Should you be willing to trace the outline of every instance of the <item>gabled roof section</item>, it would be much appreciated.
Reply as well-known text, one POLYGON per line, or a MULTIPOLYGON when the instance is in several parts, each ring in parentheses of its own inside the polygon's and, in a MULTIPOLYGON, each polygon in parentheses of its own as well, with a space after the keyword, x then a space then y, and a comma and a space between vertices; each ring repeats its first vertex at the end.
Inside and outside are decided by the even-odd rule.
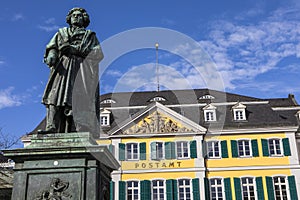
POLYGON ((233 106, 232 109, 244 109, 247 107, 245 105, 239 102, 233 106))
POLYGON ((205 110, 212 110, 217 109, 217 107, 211 104, 209 104, 207 105, 201 109, 205 110))
POLYGON ((191 120, 170 109, 158 102, 154 102, 148 106, 144 109, 137 113, 130 119, 126 120, 116 127, 108 132, 109 135, 124 135, 145 134, 157 134, 176 133, 180 134, 181 133, 190 133, 205 134, 206 128, 202 127, 191 120))

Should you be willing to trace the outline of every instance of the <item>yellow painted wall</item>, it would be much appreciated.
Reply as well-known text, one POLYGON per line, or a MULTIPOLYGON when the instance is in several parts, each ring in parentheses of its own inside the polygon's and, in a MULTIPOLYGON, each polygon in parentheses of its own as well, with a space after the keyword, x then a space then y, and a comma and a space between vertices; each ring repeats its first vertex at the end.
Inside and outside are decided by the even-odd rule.
POLYGON ((137 143, 146 142, 146 160, 128 161, 123 161, 121 162, 121 166, 122 170, 129 170, 134 169, 138 170, 145 169, 157 169, 164 168, 162 169, 170 168, 168 169, 181 168, 191 168, 195 166, 195 162, 194 159, 186 159, 166 160, 167 159, 161 160, 151 160, 150 148, 150 144, 155 141, 160 142, 166 142, 185 141, 189 141, 193 140, 193 136, 190 136, 186 137, 160 137, 138 138, 128 138, 122 139, 121 143, 129 143, 133 142, 137 143))
POLYGON ((102 140, 98 140, 97 141, 96 140, 97 144, 102 145, 107 145, 111 144, 111 140, 109 139, 104 139, 102 140))
POLYGON ((121 177, 122 181, 131 180, 146 180, 163 179, 171 179, 188 178, 194 178, 196 177, 196 173, 194 172, 186 172, 182 173, 174 172, 167 172, 161 173, 157 172, 159 173, 152 173, 134 174, 122 174, 121 177))
POLYGON ((227 141, 227 145, 229 158, 213 159, 207 159, 206 164, 207 168, 222 167, 245 166, 267 166, 272 165, 270 166, 279 165, 289 165, 289 157, 285 156, 279 157, 263 157, 261 139, 276 138, 284 138, 287 136, 286 135, 282 133, 268 134, 258 133, 256 134, 251 134, 233 135, 227 136, 229 135, 222 135, 214 137, 206 137, 205 139, 206 141, 213 140, 225 140, 227 141), (243 158, 232 158, 232 156, 231 145, 230 140, 237 140, 239 139, 257 139, 259 150, 259 157, 243 158))
POLYGON ((262 177, 264 190, 264 195, 265 199, 268 199, 267 194, 267 188, 266 181, 265 177, 268 176, 282 175, 289 176, 291 175, 291 171, 288 169, 273 169, 275 170, 269 169, 265 169, 267 170, 248 170, 232 171, 228 171, 208 172, 206 175, 207 178, 219 177, 222 178, 230 178, 231 184, 232 196, 233 200, 236 200, 235 196, 234 179, 232 178, 236 177, 237 178, 250 176, 248 177, 262 177))

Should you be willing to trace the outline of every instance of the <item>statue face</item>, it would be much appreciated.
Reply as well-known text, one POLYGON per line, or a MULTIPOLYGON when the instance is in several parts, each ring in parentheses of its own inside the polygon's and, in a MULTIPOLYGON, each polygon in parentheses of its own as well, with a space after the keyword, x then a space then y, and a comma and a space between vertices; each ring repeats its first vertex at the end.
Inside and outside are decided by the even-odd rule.
POLYGON ((71 14, 71 18, 70 22, 71 20, 71 25, 74 25, 79 27, 83 27, 83 14, 79 11, 75 11, 71 14))

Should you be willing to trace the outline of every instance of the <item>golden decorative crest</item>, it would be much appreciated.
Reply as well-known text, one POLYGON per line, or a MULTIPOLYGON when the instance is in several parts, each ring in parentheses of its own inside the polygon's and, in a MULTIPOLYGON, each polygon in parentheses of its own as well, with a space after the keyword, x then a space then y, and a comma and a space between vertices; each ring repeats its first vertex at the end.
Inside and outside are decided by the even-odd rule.
POLYGON ((159 112, 155 111, 153 114, 145 118, 141 121, 127 130, 122 133, 127 134, 133 134, 154 133, 169 133, 188 132, 195 132, 190 129, 188 129, 180 124, 171 119, 160 114, 159 112))

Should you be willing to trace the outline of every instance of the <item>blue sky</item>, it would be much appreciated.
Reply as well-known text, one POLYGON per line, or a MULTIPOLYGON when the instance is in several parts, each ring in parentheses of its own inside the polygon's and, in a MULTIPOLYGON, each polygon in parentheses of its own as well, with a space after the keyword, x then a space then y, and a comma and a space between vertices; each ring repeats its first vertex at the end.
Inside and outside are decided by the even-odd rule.
POLYGON ((46 65, 42 62, 45 46, 58 28, 66 26, 65 17, 69 9, 76 7, 84 7, 88 12, 92 21, 88 28, 97 33, 98 38, 103 45, 105 59, 124 46, 128 46, 129 51, 115 56, 109 65, 105 65, 100 78, 101 92, 155 90, 156 86, 155 65, 156 54, 154 44, 159 41, 160 84, 162 89, 184 89, 208 87, 214 89, 213 80, 192 64, 200 65, 204 52, 214 65, 213 70, 222 81, 222 86, 226 91, 261 98, 276 98, 287 97, 289 93, 295 94, 296 98, 300 103, 300 11, 300 2, 295 0, 278 1, 274 0, 232 0, 222 1, 218 0, 204 1, 195 0, 185 1, 154 0, 150 1, 103 1, 99 2, 72 0, 57 0, 33 1, 11 0, 2 2, 0 16, 1 33, 0 42, 0 125, 4 132, 20 136, 34 129, 45 115, 45 109, 41 103, 41 96, 48 78, 49 71, 46 65), (177 39, 154 34, 162 28, 167 32, 172 32, 179 37, 183 36, 196 42, 201 47, 201 51, 192 45, 178 45, 176 50, 172 51, 164 45, 167 40, 177 45, 177 39), (138 48, 144 46, 138 42, 153 43, 153 48, 138 48), (136 29, 146 30, 146 35, 136 34, 136 29), (118 37, 122 39, 118 44, 112 42, 118 37), (132 33, 134 37, 124 37, 132 33), (147 27, 153 27, 149 33, 147 27))

